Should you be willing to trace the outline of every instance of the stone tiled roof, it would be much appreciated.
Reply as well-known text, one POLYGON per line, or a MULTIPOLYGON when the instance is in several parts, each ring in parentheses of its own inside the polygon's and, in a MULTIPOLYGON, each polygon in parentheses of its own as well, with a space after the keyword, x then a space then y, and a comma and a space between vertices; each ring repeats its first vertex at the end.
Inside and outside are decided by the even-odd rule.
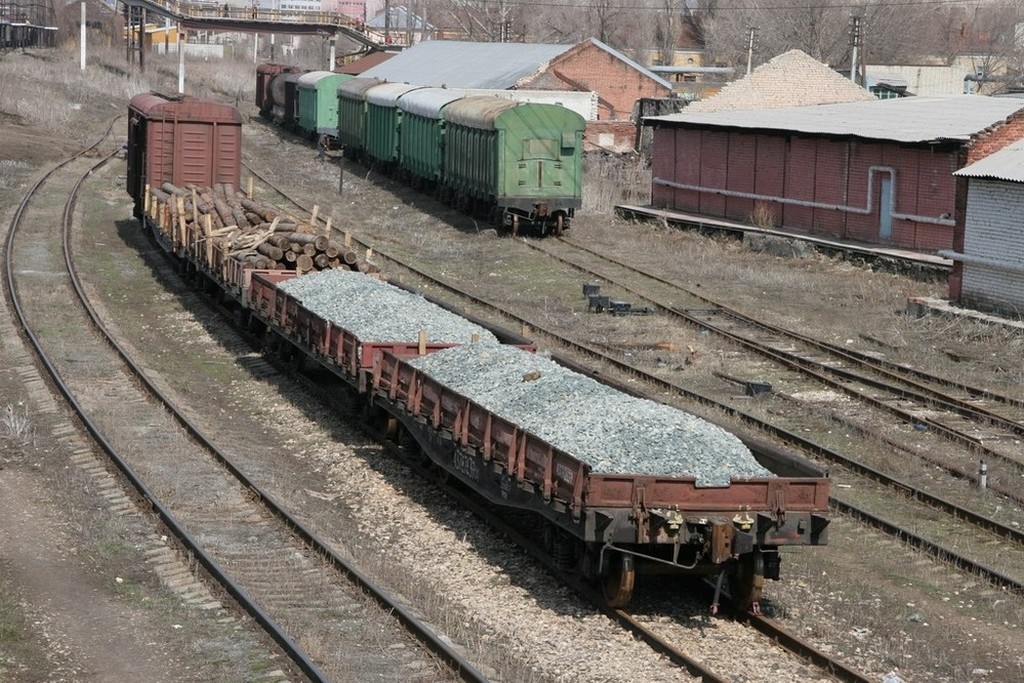
POLYGON ((800 50, 791 50, 754 69, 749 75, 728 84, 717 94, 710 98, 693 103, 686 108, 688 112, 707 112, 757 110, 874 100, 874 96, 800 50))

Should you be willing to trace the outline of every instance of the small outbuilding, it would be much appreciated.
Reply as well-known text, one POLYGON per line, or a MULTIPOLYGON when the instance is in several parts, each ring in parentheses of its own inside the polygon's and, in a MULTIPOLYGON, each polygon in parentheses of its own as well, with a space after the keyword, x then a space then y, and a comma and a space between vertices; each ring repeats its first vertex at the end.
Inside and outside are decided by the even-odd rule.
POLYGON ((771 109, 694 113, 688 109, 679 114, 645 119, 645 124, 654 127, 652 202, 656 207, 865 242, 929 251, 954 248, 963 230, 966 201, 966 181, 953 176, 956 171, 1024 137, 1024 100, 963 95, 949 98, 906 98, 771 109))
POLYGON ((1005 148, 957 171, 954 175, 966 180, 968 186, 963 238, 954 250, 945 251, 941 254, 954 260, 954 277, 950 283, 950 298, 971 307, 1019 316, 1024 312, 1024 140, 1019 140, 1005 148))

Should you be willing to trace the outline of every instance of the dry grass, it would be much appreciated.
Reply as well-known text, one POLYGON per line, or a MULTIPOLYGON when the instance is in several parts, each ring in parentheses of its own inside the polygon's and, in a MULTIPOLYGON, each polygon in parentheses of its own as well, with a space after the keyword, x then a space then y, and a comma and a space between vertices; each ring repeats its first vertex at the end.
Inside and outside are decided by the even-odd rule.
POLYGON ((5 449, 21 450, 31 445, 34 439, 34 429, 28 411, 28 407, 19 402, 18 406, 7 404, 0 414, 0 442, 5 443, 5 449))
POLYGON ((583 211, 600 214, 610 213, 616 204, 633 204, 644 205, 650 203, 651 189, 651 169, 644 158, 634 155, 623 155, 615 156, 602 153, 587 153, 584 158, 585 178, 583 190, 583 211))
POLYGON ((758 201, 749 217, 750 223, 755 226, 767 229, 774 228, 777 224, 775 212, 771 206, 764 202, 758 201))

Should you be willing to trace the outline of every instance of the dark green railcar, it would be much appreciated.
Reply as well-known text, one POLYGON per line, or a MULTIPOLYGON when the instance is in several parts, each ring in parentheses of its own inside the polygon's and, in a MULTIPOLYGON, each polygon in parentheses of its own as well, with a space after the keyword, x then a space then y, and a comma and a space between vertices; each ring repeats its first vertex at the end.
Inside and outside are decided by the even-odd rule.
POLYGON ((365 157, 370 160, 382 163, 386 169, 397 167, 399 159, 399 141, 403 131, 403 113, 397 103, 406 95, 423 87, 400 83, 384 83, 365 91, 366 109, 365 157))
POLYGON ((337 89, 338 107, 338 127, 337 142, 344 150, 345 155, 354 159, 362 158, 365 148, 366 114, 366 106, 365 95, 366 91, 382 83, 379 79, 357 77, 340 84, 337 89))
POLYGON ((402 111, 402 133, 399 140, 399 165, 412 178, 415 185, 435 189, 443 173, 444 123, 444 108, 449 104, 466 96, 463 91, 439 88, 422 88, 403 95, 397 104, 402 111))
POLYGON ((578 114, 558 105, 514 102, 487 96, 473 96, 454 101, 444 108, 445 131, 442 187, 457 207, 472 211, 489 207, 494 217, 515 234, 525 228, 558 234, 567 227, 577 208, 581 207, 582 185, 582 141, 586 121, 578 114))

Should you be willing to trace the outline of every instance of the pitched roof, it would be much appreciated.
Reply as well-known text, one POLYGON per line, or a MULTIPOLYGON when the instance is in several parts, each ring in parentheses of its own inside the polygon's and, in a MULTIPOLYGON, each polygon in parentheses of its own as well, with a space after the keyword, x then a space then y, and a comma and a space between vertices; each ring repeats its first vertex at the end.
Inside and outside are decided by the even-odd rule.
POLYGON ((973 95, 962 95, 943 98, 914 97, 867 101, 755 111, 694 112, 691 104, 682 113, 643 119, 670 125, 675 124, 793 132, 854 137, 912 143, 951 141, 968 141, 975 135, 1003 122, 1024 108, 1024 100, 1015 98, 995 98, 973 95))
POLYGON ((394 82, 404 82, 430 86, 505 89, 515 86, 520 80, 538 72, 554 58, 571 49, 574 45, 506 43, 484 43, 461 41, 442 41, 432 40, 421 42, 403 51, 384 63, 367 70, 361 75, 394 82))
POLYGON ((799 50, 791 50, 754 69, 749 75, 728 84, 716 95, 689 105, 688 110, 695 112, 707 112, 769 109, 860 101, 875 99, 873 95, 839 75, 832 69, 799 50))
POLYGON ((975 178, 987 178, 1019 182, 1024 182, 1024 140, 1020 140, 955 172, 954 175, 975 178))
POLYGON ((336 68, 334 72, 359 76, 369 69, 390 59, 396 55, 397 52, 381 51, 372 52, 360 58, 336 68))
POLYGON ((570 58, 572 54, 581 50, 588 46, 593 46, 609 54, 616 59, 666 88, 671 91, 673 86, 669 81, 651 71, 610 46, 594 38, 590 38, 568 49, 552 62, 558 63, 558 61, 570 58))

